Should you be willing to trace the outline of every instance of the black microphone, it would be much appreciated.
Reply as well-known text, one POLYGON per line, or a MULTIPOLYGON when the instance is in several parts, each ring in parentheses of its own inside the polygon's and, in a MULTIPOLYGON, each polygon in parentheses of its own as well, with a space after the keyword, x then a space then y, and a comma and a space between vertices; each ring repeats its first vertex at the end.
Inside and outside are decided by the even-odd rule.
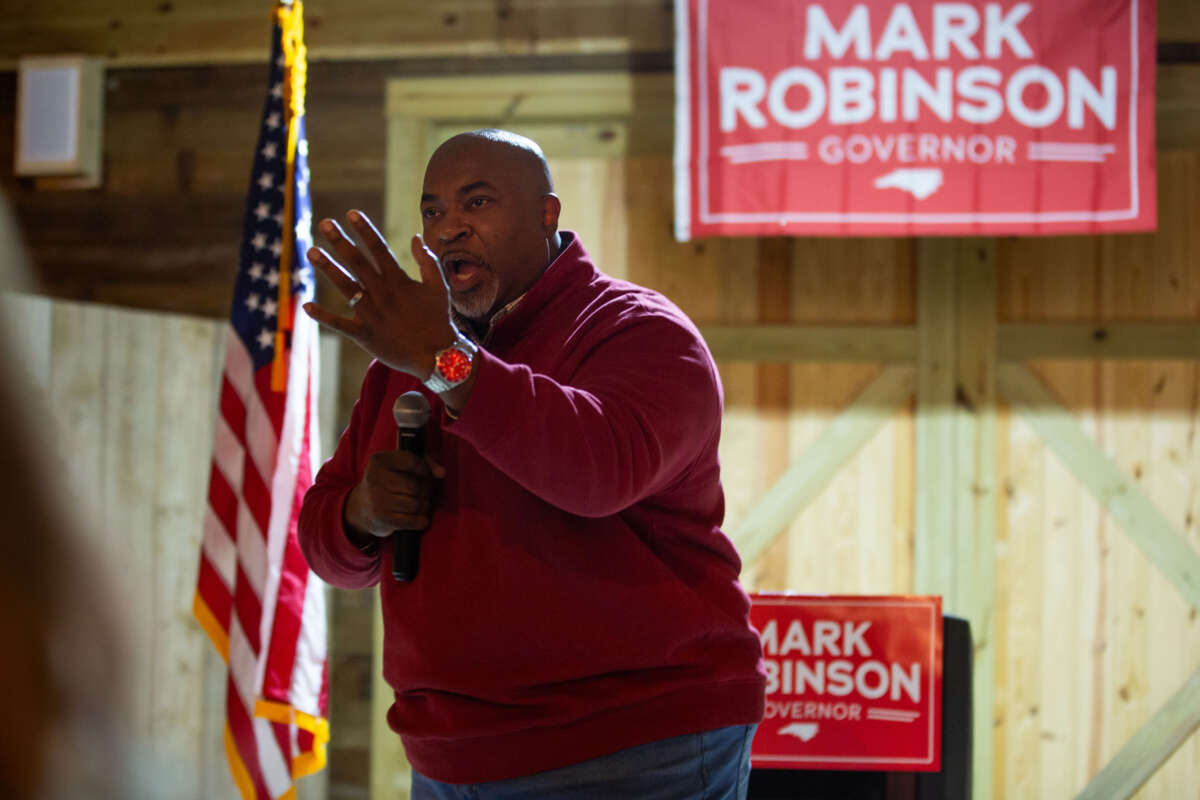
MULTIPOLYGON (((392 412, 397 426, 397 449, 423 457, 425 452, 424 429, 430 414, 430 406, 426 397, 419 391, 409 391, 397 397, 392 412)), ((396 530, 393 534, 394 547, 392 573, 395 580, 407 582, 415 579, 418 568, 421 531, 396 530)))

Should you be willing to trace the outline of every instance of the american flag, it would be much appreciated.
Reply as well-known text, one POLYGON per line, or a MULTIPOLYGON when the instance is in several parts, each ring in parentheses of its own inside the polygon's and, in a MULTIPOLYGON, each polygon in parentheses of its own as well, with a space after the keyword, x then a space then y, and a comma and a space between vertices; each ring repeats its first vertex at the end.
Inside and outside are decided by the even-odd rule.
POLYGON ((314 276, 305 254, 311 243, 311 211, 303 108, 305 71, 301 2, 276 6, 269 85, 247 201, 239 267, 230 317, 194 611, 227 664, 225 748, 233 778, 244 799, 263 800, 294 797, 293 780, 323 768, 328 737, 326 624, 324 586, 308 569, 295 534, 301 499, 312 482, 312 465, 319 462, 317 428, 317 335, 315 323, 297 309, 314 295, 314 276))

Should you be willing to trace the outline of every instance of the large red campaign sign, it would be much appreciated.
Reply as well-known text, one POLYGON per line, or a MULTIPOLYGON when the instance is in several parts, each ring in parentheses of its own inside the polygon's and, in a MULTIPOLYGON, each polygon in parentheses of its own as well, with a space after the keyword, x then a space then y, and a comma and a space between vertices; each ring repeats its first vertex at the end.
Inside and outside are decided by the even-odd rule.
POLYGON ((679 239, 718 235, 897 235, 1050 234, 1142 230, 1155 228, 1154 120, 1155 0, 1040 0, 1036 2, 804 2, 800 0, 676 0, 676 234, 679 239))
POLYGON ((939 771, 941 747, 942 621, 940 597, 824 596, 752 594, 751 621, 762 638, 767 675, 766 713, 752 744, 752 765, 757 768, 791 768, 889 771, 939 771))

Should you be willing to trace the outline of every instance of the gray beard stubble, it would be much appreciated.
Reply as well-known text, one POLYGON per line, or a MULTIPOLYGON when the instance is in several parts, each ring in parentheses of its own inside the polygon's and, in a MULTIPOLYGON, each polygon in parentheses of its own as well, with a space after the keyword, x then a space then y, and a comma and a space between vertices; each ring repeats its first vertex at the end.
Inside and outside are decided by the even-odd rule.
POLYGON ((474 321, 481 321, 485 319, 495 303, 498 295, 498 284, 492 276, 488 275, 477 287, 462 298, 452 295, 451 299, 454 309, 463 316, 474 321))

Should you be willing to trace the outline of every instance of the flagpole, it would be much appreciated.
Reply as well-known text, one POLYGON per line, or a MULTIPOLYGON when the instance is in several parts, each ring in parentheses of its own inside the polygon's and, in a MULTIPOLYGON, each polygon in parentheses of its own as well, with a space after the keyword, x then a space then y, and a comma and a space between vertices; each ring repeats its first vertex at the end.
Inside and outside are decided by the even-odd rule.
POLYGON ((291 0, 279 0, 275 15, 277 22, 282 29, 283 54, 285 59, 283 85, 285 124, 288 131, 286 153, 286 189, 284 195, 284 216, 286 223, 282 232, 282 249, 279 267, 278 316, 279 324, 276 331, 276 355, 271 378, 273 391, 284 392, 286 383, 289 335, 293 327, 291 300, 291 275, 293 251, 295 241, 294 190, 294 176, 296 149, 299 133, 299 123, 304 114, 305 90, 307 67, 306 49, 303 43, 303 3, 293 6, 291 0))

